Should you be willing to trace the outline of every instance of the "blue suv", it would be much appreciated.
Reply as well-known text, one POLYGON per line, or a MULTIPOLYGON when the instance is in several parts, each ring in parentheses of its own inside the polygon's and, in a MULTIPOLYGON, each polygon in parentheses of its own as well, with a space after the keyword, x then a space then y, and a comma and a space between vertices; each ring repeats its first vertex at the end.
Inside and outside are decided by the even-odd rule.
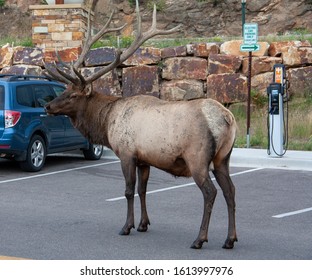
POLYGON ((43 168, 47 154, 62 152, 72 150, 81 149, 86 159, 92 160, 96 160, 101 158, 103 151, 103 146, 90 144, 82 135, 79 131, 72 126, 70 119, 66 116, 48 116, 44 109, 44 105, 59 95, 64 91, 65 86, 58 82, 51 80, 46 77, 23 75, 0 75, 0 157, 5 158, 12 159, 19 162, 21 169, 27 171, 38 171, 43 168))

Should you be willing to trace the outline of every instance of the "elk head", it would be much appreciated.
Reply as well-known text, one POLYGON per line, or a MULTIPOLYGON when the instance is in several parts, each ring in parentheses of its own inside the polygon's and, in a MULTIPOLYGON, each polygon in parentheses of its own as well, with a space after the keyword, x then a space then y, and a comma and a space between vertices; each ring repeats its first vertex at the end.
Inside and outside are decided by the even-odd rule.
POLYGON ((83 112, 86 102, 91 95, 92 91, 92 85, 86 85, 84 88, 80 88, 73 84, 68 84, 65 91, 59 96, 55 99, 45 105, 46 112, 50 115, 66 115, 72 118, 75 118, 77 112, 83 112))
POLYGON ((149 30, 142 33, 141 26, 141 16, 140 16, 138 0, 136 0, 137 27, 135 40, 133 42, 126 50, 116 49, 115 58, 109 65, 103 67, 97 72, 87 77, 83 76, 80 71, 85 57, 92 45, 107 33, 119 31, 123 29, 126 25, 115 28, 108 28, 113 17, 114 12, 112 12, 107 22, 99 32, 93 36, 91 36, 91 10, 88 15, 88 26, 86 39, 82 48, 81 54, 75 63, 67 64, 62 61, 57 53, 58 60, 65 69, 64 71, 54 63, 53 70, 52 67, 45 64, 46 71, 49 72, 45 75, 53 79, 55 79, 67 84, 67 87, 63 94, 47 104, 46 109, 49 114, 65 114, 70 116, 71 112, 71 109, 78 105, 78 100, 86 100, 91 97, 93 93, 92 86, 92 82, 115 68, 126 60, 147 40, 157 35, 164 35, 176 32, 180 27, 180 25, 168 30, 161 30, 157 29, 156 14, 156 5, 154 5, 152 24, 149 30))

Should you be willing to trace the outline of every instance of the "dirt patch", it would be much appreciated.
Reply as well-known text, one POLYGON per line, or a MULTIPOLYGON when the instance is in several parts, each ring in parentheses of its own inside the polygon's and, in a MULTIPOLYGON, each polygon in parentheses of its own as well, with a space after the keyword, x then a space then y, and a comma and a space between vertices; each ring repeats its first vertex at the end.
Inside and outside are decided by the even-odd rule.
MULTIPOLYGON (((179 24, 183 26, 180 36, 197 38, 198 37, 227 36, 227 35, 236 36, 241 35, 241 5, 240 1, 232 0, 205 1, 191 0, 167 0, 161 2, 167 4, 159 8, 157 20, 158 19, 159 28, 171 28, 179 24)), ((311 33, 312 27, 311 19, 312 11, 312 6, 311 1, 303 0, 293 1, 289 0, 279 1, 249 1, 247 6, 246 17, 246 22, 257 22, 259 25, 259 35, 280 34, 293 30, 305 30, 311 33)), ((6 0, 4 7, 0 8, 0 38, 14 37, 17 38, 31 38, 31 29, 32 16, 28 5, 43 4, 45 0, 6 0)), ((94 26, 98 27, 106 21, 108 13, 111 11, 112 2, 117 11, 116 15, 113 20, 113 24, 119 26, 126 22, 132 23, 135 19, 135 15, 132 1, 126 0, 97 0, 95 7, 96 16, 94 26)), ((146 1, 140 0, 143 30, 150 26, 151 10, 146 1)), ((92 0, 84 0, 88 3, 92 0)), ((129 35, 132 30, 128 30, 129 35)))
POLYGON ((9 8, 1 8, 0 11, 0 38, 24 38, 31 37, 32 28, 31 17, 31 12, 29 11, 23 11, 20 9, 11 7, 9 8))

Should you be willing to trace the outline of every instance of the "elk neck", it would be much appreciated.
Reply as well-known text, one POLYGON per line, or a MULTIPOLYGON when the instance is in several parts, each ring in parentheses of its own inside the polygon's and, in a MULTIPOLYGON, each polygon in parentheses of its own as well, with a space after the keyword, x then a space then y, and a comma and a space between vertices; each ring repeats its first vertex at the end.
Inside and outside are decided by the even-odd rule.
POLYGON ((73 124, 91 143, 104 145, 110 148, 107 138, 107 129, 108 119, 107 121, 108 114, 113 105, 120 97, 111 96, 107 96, 103 94, 97 92, 93 92, 91 96, 86 100, 84 106, 79 110, 75 116, 70 117, 73 124))

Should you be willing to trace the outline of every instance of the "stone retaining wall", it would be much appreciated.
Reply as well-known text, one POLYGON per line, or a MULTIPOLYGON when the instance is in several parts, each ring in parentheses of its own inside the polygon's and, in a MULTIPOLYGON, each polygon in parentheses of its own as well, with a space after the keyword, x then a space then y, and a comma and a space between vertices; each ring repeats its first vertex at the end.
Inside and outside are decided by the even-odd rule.
MULTIPOLYGON (((240 41, 230 41, 220 45, 213 43, 201 43, 162 49, 147 47, 141 48, 119 68, 94 82, 94 87, 105 94, 110 95, 130 96, 141 94, 153 95, 165 100, 186 100, 203 97, 212 97, 223 103, 245 102, 247 95, 247 85, 248 53, 240 53, 239 48, 240 41)), ((303 96, 306 91, 312 89, 312 47, 308 41, 289 41, 272 43, 260 42, 261 48, 259 52, 253 52, 252 75, 252 89, 257 92, 266 95, 266 88, 272 81, 273 77, 272 70, 275 63, 283 63, 286 67, 290 86, 289 90, 290 94, 303 96)), ((7 45, 0 48, 0 74, 24 74, 41 75, 44 69, 43 62, 50 63, 57 60, 55 52, 39 48, 19 47, 12 47, 7 45)), ((106 47, 91 50, 85 60, 82 71, 84 75, 95 72, 101 67, 108 64, 114 59, 115 53, 114 49, 106 47)), ((63 61, 68 62, 75 60, 81 51, 81 47, 62 49, 59 53, 63 61)))

